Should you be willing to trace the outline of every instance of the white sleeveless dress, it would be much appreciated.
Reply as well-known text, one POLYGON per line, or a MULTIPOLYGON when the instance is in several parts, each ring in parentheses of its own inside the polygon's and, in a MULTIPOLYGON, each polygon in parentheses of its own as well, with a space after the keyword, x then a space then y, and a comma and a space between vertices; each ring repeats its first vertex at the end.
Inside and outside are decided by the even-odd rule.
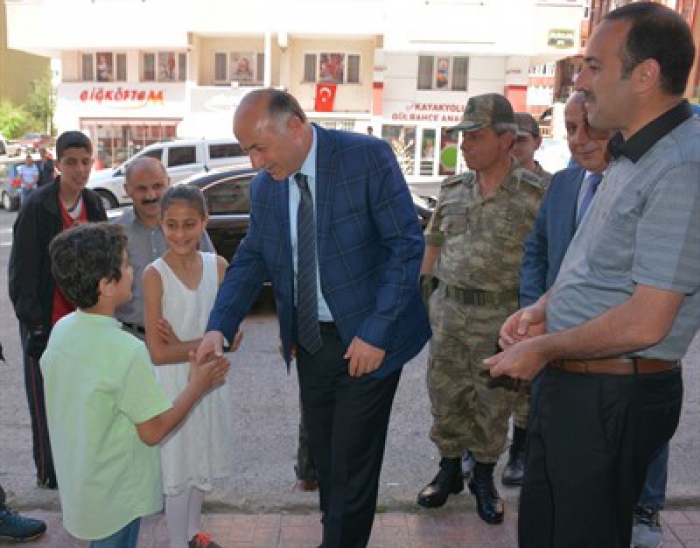
MULTIPOLYGON (((215 389, 202 398, 181 425, 171 433, 161 445, 161 454, 164 494, 175 495, 182 493, 186 487, 193 486, 205 491, 211 491, 213 481, 231 476, 233 472, 232 435, 231 421, 233 417, 233 406, 229 386, 225 384, 215 389)), ((198 288, 193 291, 184 285, 162 258, 152 263, 161 276, 163 291, 162 313, 165 319, 170 323, 175 334, 181 342, 203 337, 210 312, 213 306, 218 287, 217 259, 215 253, 201 253, 203 265, 203 274, 198 288)), ((174 401, 187 384, 189 362, 155 366, 156 377, 168 396, 174 401)))

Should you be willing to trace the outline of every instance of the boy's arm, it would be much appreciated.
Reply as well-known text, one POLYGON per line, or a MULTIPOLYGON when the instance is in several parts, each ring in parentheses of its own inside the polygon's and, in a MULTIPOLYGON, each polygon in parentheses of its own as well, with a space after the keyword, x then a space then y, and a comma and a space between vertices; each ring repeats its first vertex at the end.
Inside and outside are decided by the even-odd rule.
POLYGON ((192 351, 189 356, 190 366, 190 371, 188 384, 174 402, 172 407, 166 411, 148 420, 136 424, 137 431, 140 438, 147 445, 155 445, 161 442, 175 427, 179 425, 202 396, 216 386, 223 383, 230 368, 230 364, 225 357, 219 357, 200 365, 194 364, 194 354, 192 351))

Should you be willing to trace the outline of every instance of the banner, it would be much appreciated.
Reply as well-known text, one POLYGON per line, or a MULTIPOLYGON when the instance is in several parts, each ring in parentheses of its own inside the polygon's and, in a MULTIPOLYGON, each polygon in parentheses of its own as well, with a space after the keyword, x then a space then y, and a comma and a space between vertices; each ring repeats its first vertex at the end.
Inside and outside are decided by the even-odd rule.
POLYGON ((336 93, 336 84, 325 84, 316 84, 315 105, 315 111, 320 112, 332 112, 336 93))

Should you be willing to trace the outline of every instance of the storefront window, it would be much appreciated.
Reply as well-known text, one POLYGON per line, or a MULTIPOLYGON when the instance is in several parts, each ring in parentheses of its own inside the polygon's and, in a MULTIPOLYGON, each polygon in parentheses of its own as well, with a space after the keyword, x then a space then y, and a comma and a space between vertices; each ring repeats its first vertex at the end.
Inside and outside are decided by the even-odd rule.
POLYGON ((96 146, 96 169, 115 168, 145 147, 157 142, 175 139, 178 120, 163 122, 150 120, 125 122, 109 120, 82 121, 81 128, 91 139, 96 146))
POLYGON ((390 144, 396 156, 399 165, 403 173, 407 176, 415 174, 415 146, 416 128, 413 126, 401 126, 387 125, 382 127, 382 138, 390 144))
POLYGON ((457 171, 457 167, 460 154, 458 142, 457 138, 457 134, 448 133, 444 127, 441 130, 440 149, 439 164, 439 175, 444 176, 454 175, 457 171))
POLYGON ((425 176, 432 176, 434 171, 435 151, 435 147, 436 129, 426 129, 425 128, 422 132, 420 167, 420 175, 425 176))

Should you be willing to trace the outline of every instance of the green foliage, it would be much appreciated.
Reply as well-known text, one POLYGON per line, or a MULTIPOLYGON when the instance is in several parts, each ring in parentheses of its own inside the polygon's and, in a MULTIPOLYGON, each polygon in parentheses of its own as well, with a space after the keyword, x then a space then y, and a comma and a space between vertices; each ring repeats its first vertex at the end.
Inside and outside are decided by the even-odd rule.
POLYGON ((50 134, 54 134, 53 117, 55 109, 55 91, 52 84, 50 69, 47 71, 42 78, 33 81, 33 91, 29 94, 27 104, 27 109, 34 121, 34 127, 38 132, 50 134))
POLYGON ((15 139, 20 137, 32 127, 33 119, 23 106, 16 105, 8 100, 0 100, 0 133, 4 135, 7 139, 15 139))

